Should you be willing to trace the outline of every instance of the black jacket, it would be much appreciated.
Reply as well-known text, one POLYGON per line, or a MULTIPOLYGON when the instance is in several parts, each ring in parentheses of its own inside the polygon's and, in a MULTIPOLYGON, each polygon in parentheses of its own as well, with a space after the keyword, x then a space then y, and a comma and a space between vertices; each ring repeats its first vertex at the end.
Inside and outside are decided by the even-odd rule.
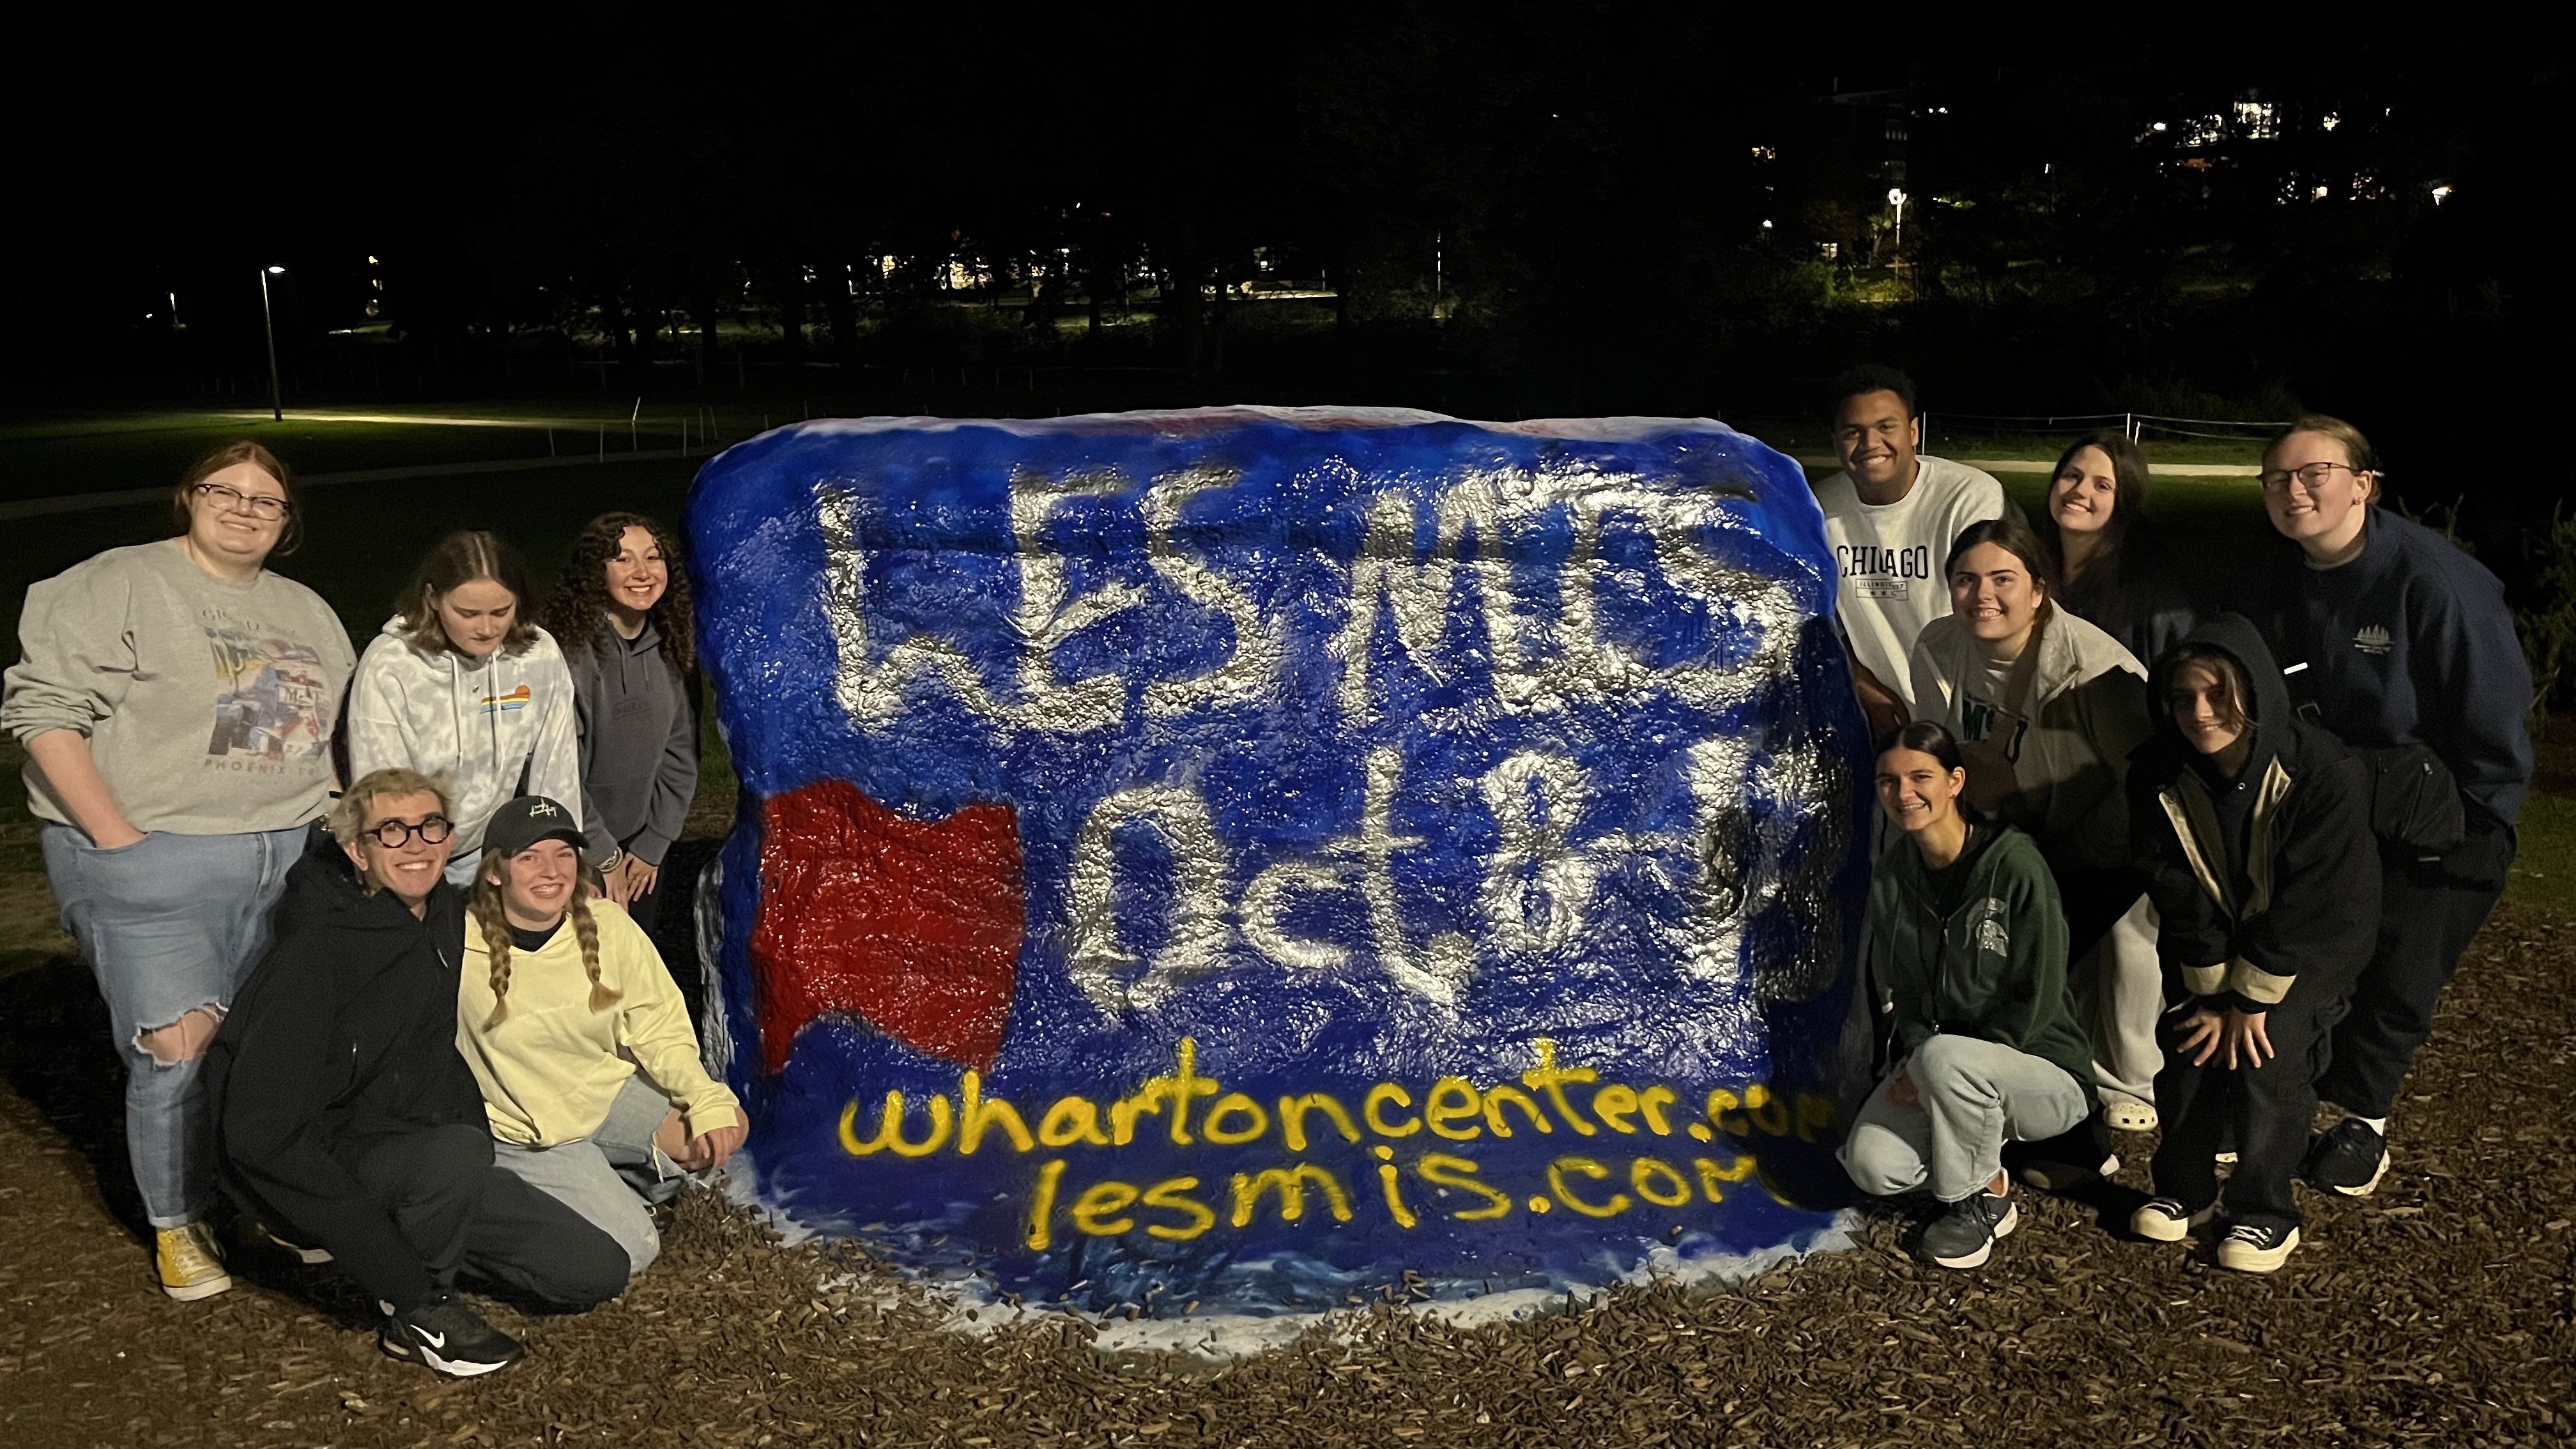
POLYGON ((463 957, 464 912, 461 895, 441 881, 418 919, 392 895, 367 893, 343 850, 318 830, 312 846, 290 872, 274 924, 272 947, 246 983, 212 1045, 206 1067, 229 1182, 288 1229, 320 1243, 375 1297, 409 1308, 434 1290, 430 1275, 383 1205, 362 1189, 347 1165, 368 1140, 459 1122, 489 1129, 480 1092, 456 1046, 458 970, 463 957))
POLYGON ((2443 873, 2467 883, 2501 887, 2514 850, 2512 830, 2531 781, 2535 758, 2527 726, 2533 685, 2498 579, 2441 535, 2374 504, 2361 557, 2337 569, 2309 569, 2295 546, 2281 545, 2269 568, 2249 579, 2242 604, 2285 669, 2293 702, 2351 746, 2370 748, 2422 743, 2448 767, 2463 797, 2468 837, 2442 860, 2443 873))
POLYGON ((2223 776, 2175 727, 2166 699, 2180 650, 2157 660, 2150 694, 2156 733, 2132 757, 2128 781, 2133 851, 2160 919, 2159 945, 2170 1000, 2180 992, 2250 1012, 2269 1011, 2297 988, 2303 1001, 2347 990, 2376 946, 2382 872, 2369 821, 2372 780, 2363 762, 2329 732, 2295 715, 2283 677, 2251 622, 2223 613, 2201 622, 2185 643, 2216 649, 2234 660, 2251 685, 2252 743, 2246 762, 2233 779, 2223 776))

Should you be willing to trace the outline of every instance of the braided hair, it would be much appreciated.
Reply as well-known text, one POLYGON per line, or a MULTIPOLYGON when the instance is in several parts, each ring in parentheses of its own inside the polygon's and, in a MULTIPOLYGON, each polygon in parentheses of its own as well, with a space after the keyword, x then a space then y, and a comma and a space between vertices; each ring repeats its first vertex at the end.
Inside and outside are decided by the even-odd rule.
MULTIPOLYGON (((468 906, 480 928, 490 960, 489 984, 496 1002, 482 1029, 489 1032, 508 1017, 507 998, 512 970, 512 932, 504 910, 502 881, 509 859, 489 852, 477 874, 476 888, 468 906)), ((575 892, 568 913, 591 987, 588 1003, 591 1012, 605 1011, 622 996, 606 986, 601 973, 599 933, 596 918, 587 903, 591 892, 586 883, 575 892)))

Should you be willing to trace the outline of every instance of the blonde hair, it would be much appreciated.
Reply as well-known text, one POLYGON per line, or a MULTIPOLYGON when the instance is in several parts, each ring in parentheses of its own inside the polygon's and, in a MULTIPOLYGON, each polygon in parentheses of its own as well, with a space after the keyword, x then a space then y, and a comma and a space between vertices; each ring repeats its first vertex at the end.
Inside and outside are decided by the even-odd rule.
MULTIPOLYGON (((2377 474, 2380 470, 2374 450, 2357 427, 2335 416, 2310 412, 2300 416, 2266 445, 2263 456, 2266 463, 2293 436, 2303 433, 2316 434, 2336 441, 2346 452, 2348 465, 2356 472, 2377 474)), ((2371 499, 2376 502, 2377 489, 2372 489, 2371 499)))
POLYGON ((368 806, 377 798, 427 793, 436 797, 442 814, 453 808, 450 793, 443 778, 402 767, 390 767, 371 771, 349 786, 332 807, 326 820, 333 839, 345 847, 355 843, 365 828, 368 806))
MULTIPOLYGON (((510 858, 488 851, 477 873, 469 909, 479 926, 489 958, 489 984, 496 1003, 481 1029, 490 1031, 506 1019, 513 946, 511 928, 504 911, 502 879, 510 858)), ((598 923, 588 904, 587 884, 577 887, 567 911, 591 986, 588 1004, 593 1013, 604 1011, 621 999, 621 994, 607 987, 602 979, 598 923)))

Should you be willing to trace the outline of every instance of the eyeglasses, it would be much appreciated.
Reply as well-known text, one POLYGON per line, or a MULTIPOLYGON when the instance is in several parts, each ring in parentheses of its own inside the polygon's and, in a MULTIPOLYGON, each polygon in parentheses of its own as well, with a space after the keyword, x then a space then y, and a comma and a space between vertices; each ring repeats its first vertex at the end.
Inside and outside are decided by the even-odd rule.
POLYGON ((396 819, 388 819, 361 833, 385 849, 397 849, 404 845, 416 834, 425 843, 434 845, 449 840, 455 829, 454 823, 443 816, 432 814, 413 824, 396 819))
POLYGON ((228 486, 205 483, 197 485, 194 491, 204 496, 221 512, 244 513, 257 520, 274 521, 282 519, 291 507, 287 499, 274 496, 246 495, 228 486))
POLYGON ((2286 492, 2294 478, 2308 491, 2313 492, 2324 486, 2338 469, 2357 475, 2361 471, 2347 464, 2328 461, 2320 461, 2307 464, 2295 470, 2277 470, 2260 473, 2259 480, 2264 491, 2276 494, 2286 492))

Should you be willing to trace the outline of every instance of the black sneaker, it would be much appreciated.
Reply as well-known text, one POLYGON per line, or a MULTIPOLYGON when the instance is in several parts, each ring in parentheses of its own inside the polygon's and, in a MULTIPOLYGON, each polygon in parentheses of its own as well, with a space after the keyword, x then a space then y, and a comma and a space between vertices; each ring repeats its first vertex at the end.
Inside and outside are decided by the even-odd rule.
POLYGON ((2296 1225, 2239 1223, 2234 1225, 2219 1246, 2217 1255, 2220 1266, 2237 1271, 2253 1273, 2269 1273, 2278 1269, 2300 1244, 2300 1232, 2296 1225))
POLYGON ((2188 1237, 2192 1229, 2211 1220, 2215 1208, 2209 1205, 2193 1211, 2175 1197, 2153 1197, 2133 1212, 2130 1229, 2139 1237, 2156 1242, 2179 1242, 2188 1237))
POLYGON ((1989 1260, 1996 1240, 2013 1232, 2018 1226, 2018 1211, 2008 1194, 1998 1195, 1982 1189, 1950 1206, 1924 1229, 1918 1251, 1925 1260, 1947 1268, 1966 1269, 1980 1267, 1989 1260))
POLYGON ((2386 1173, 2389 1159, 2384 1136, 2359 1118, 2348 1117, 2312 1142, 2301 1174, 2311 1186, 2353 1198, 2371 1195, 2386 1173))
POLYGON ((490 1326, 466 1305, 443 1293, 406 1312, 394 1313, 388 1304, 386 1320, 380 1329, 380 1346, 388 1356, 424 1364, 440 1374, 462 1378, 490 1373, 518 1360, 525 1352, 521 1343, 490 1326))

